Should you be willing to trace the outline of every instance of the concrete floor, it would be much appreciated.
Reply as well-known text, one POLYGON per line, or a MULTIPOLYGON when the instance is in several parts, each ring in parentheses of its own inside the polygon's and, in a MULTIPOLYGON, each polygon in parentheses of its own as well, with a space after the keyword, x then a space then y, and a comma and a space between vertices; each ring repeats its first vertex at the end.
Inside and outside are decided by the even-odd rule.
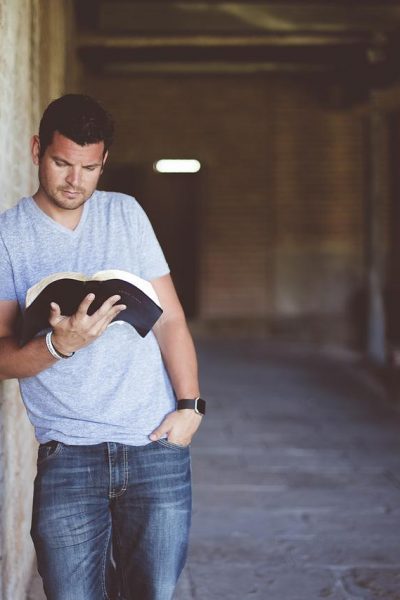
MULTIPOLYGON (((208 414, 193 445, 194 513, 190 557, 176 593, 176 600, 315 600, 319 598, 337 600, 400 600, 400 414, 387 405, 381 389, 350 354, 326 352, 308 346, 230 340, 199 343, 204 396, 208 399, 208 414)), ((43 600, 40 580, 35 576, 28 599, 43 600)))

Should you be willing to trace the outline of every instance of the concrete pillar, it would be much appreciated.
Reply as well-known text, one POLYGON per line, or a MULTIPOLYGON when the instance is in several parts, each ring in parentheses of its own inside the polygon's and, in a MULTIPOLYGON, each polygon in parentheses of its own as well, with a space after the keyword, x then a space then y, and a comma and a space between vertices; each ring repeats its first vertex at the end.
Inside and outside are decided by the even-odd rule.
MULTIPOLYGON (((72 0, 0 0, 0 183, 1 187, 0 211, 12 206, 21 197, 33 193, 37 185, 37 175, 30 156, 30 137, 37 132, 42 104, 66 91, 67 67, 67 31, 72 24, 72 0)), ((25 600, 26 587, 31 575, 34 552, 29 533, 31 518, 32 483, 35 473, 35 459, 37 444, 20 397, 17 383, 14 379, 0 383, 0 600, 25 600)))

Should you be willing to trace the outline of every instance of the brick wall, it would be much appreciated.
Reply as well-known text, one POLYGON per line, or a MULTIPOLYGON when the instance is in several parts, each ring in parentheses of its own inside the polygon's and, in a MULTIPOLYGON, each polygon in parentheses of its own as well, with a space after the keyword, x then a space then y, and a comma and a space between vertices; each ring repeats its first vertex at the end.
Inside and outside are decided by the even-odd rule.
POLYGON ((365 165, 367 149, 365 145, 365 118, 350 110, 339 111, 324 109, 311 89, 304 86, 282 81, 276 103, 275 170, 276 234, 275 255, 276 259, 275 308, 282 315, 316 314, 345 315, 348 307, 362 282, 364 225, 365 165))
MULTIPOLYGON (((65 48, 63 31, 68 24, 70 0, 0 0, 0 209, 4 210, 15 203, 21 196, 33 193, 37 186, 36 175, 30 156, 30 138, 37 130, 41 110, 50 98, 64 90, 66 73, 65 48), (49 39, 49 31, 54 31, 57 26, 57 34, 52 37, 52 51, 48 50, 45 41, 49 39)), ((25 589, 31 573, 34 552, 29 533, 31 514, 32 484, 35 471, 36 446, 32 428, 27 418, 19 395, 17 383, 12 380, 1 383, 0 390, 0 600, 25 600, 25 589)))
POLYGON ((365 191, 365 113, 356 109, 333 110, 322 105, 316 84, 304 79, 285 76, 202 76, 198 77, 156 76, 106 77, 85 74, 85 90, 101 99, 117 117, 118 134, 110 159, 116 163, 150 163, 162 156, 187 156, 200 158, 204 165, 204 182, 199 225, 201 249, 199 316, 202 320, 242 320, 260 319, 270 324, 269 330, 291 328, 291 323, 308 332, 313 321, 322 336, 333 341, 339 337, 349 343, 354 336, 351 330, 352 308, 363 283, 363 206, 365 191))

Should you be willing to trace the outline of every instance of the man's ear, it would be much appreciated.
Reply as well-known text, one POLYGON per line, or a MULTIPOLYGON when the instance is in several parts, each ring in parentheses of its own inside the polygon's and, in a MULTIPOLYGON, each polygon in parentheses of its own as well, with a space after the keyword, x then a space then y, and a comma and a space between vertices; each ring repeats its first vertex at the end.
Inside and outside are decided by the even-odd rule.
POLYGON ((32 138, 31 143, 31 154, 33 162, 36 166, 38 166, 40 161, 40 143, 39 136, 35 134, 32 138))

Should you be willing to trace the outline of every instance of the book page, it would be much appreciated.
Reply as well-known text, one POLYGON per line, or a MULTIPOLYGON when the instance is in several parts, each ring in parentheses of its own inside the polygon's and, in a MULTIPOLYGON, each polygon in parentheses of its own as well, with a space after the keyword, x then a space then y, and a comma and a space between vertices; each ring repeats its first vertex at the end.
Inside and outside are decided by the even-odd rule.
POLYGON ((85 274, 77 272, 62 272, 54 273, 42 279, 28 290, 26 296, 26 309, 30 305, 46 286, 60 279, 72 279, 80 281, 104 281, 112 279, 119 279, 130 283, 138 288, 142 291, 160 307, 160 302, 156 293, 151 283, 127 271, 115 269, 108 269, 96 273, 92 276, 86 276, 85 274))
POLYGON ((48 276, 44 278, 27 290, 25 306, 27 308, 35 299, 46 286, 55 281, 66 278, 73 279, 81 281, 85 281, 90 279, 82 273, 74 272, 58 272, 48 276))
POLYGON ((129 272, 123 270, 113 269, 107 269, 109 270, 100 271, 94 274, 90 279, 102 281, 112 279, 120 279, 128 282, 135 286, 141 290, 148 296, 160 307, 160 302, 156 293, 151 283, 129 272))

